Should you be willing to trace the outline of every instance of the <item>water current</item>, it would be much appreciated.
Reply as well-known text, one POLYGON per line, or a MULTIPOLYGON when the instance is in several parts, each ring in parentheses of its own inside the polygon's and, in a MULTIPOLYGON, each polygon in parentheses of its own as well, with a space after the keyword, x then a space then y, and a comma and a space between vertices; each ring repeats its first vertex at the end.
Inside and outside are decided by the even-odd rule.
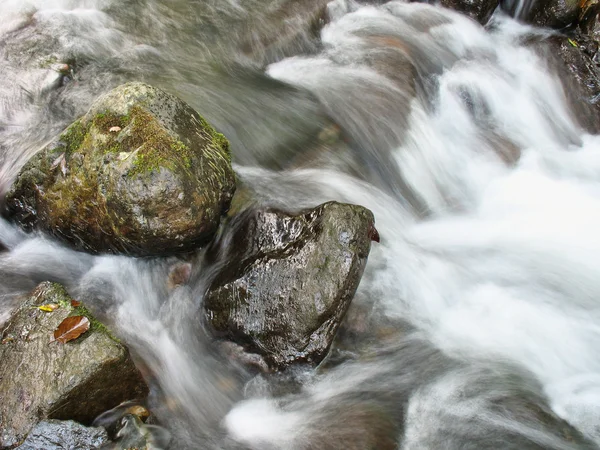
POLYGON ((171 437, 171 448, 212 449, 563 449, 598 448, 600 436, 600 139, 586 133, 577 120, 577 110, 547 54, 539 50, 551 32, 526 26, 497 11, 486 28, 455 12, 424 3, 302 0, 0 0, 0 196, 28 157, 87 109, 98 95, 127 80, 144 80, 186 100, 231 140, 236 173, 264 204, 295 209, 333 200, 362 204, 374 212, 382 243, 373 245, 364 277, 329 359, 316 370, 303 369, 269 377, 246 372, 221 354, 201 325, 202 292, 213 268, 197 252, 189 284, 172 289, 165 283, 175 258, 147 259, 79 254, 41 235, 25 235, 4 221, 0 222, 0 241, 10 250, 0 254, 0 322, 7 317, 17 297, 45 279, 62 282, 104 320, 131 349, 153 388, 148 404, 162 424, 155 431, 157 448, 171 437), (69 70, 59 75, 52 65, 67 63, 69 70))

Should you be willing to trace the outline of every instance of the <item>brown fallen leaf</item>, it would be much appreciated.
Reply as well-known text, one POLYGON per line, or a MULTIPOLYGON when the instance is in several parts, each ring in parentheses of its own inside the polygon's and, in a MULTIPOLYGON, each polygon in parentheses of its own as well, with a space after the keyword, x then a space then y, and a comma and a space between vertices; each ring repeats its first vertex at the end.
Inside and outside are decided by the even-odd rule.
POLYGON ((63 344, 75 339, 87 331, 90 327, 90 322, 88 318, 84 316, 71 316, 66 318, 65 318, 54 332, 54 339, 63 344))
POLYGON ((81 304, 81 302, 76 300, 73 300, 72 298, 71 302, 71 306, 74 307, 79 307, 81 304))
POLYGON ((375 227, 372 223, 369 227, 369 231, 368 231, 370 239, 375 242, 379 243, 380 241, 380 237, 379 233, 375 227))
POLYGON ((47 304, 39 306, 38 309, 45 312, 52 312, 59 308, 60 306, 60 305, 53 303, 49 304, 47 304))

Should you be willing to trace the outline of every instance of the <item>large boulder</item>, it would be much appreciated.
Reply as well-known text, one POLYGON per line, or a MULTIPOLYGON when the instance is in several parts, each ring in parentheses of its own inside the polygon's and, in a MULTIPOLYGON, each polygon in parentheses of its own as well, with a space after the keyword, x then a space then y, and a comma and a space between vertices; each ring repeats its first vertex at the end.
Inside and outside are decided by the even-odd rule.
POLYGON ((47 420, 39 423, 33 428, 23 443, 15 450, 74 450, 83 449, 90 450, 99 449, 109 442, 108 436, 106 430, 101 427, 86 427, 74 421, 69 421, 47 420))
POLYGON ((360 206, 330 202, 313 209, 294 215, 271 209, 248 210, 235 218, 221 240, 208 254, 218 254, 224 260, 215 264, 224 266, 213 280, 204 298, 206 317, 217 334, 245 346, 246 350, 262 355, 272 369, 282 369, 292 363, 318 363, 324 358, 359 284, 370 249, 371 239, 377 239, 373 216, 370 211, 360 206))
POLYGON ((189 250, 207 241, 217 229, 221 216, 227 209, 235 188, 235 178, 231 167, 228 142, 183 101, 161 90, 142 83, 129 83, 116 88, 96 101, 86 115, 74 123, 53 142, 33 157, 22 169, 6 198, 7 214, 27 229, 40 229, 66 241, 76 248, 94 252, 121 252, 139 255, 153 255, 189 250))
POLYGON ((99 414, 127 400, 147 395, 148 389, 139 372, 134 365, 126 347, 113 337, 106 328, 95 320, 83 306, 72 306, 71 299, 62 286, 54 283, 44 282, 39 285, 25 300, 9 320, 0 337, 0 449, 11 448, 21 442, 40 419, 74 420, 87 425, 99 414), (53 332, 65 318, 72 315, 83 315, 89 318, 91 325, 89 330, 78 338, 64 344, 53 340, 53 332), (59 307, 53 311, 45 312, 38 307, 51 304, 59 307))

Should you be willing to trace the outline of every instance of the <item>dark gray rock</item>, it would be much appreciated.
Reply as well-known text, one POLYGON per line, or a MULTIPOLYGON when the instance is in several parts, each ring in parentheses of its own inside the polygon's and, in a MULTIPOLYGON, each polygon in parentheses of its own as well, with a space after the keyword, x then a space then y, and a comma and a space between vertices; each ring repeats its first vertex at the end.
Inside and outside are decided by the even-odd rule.
POLYGON ((228 142, 183 101, 161 90, 141 83, 129 83, 116 88, 96 101, 86 115, 74 123, 54 142, 35 155, 21 171, 6 199, 7 215, 27 229, 40 229, 68 242, 75 248, 93 252, 120 252, 138 255, 153 255, 190 250, 207 241, 217 229, 221 215, 228 207, 235 188, 234 174, 231 167, 228 142))
POLYGON ((537 0, 530 12, 524 19, 527 22, 538 26, 554 28, 558 29, 567 27, 577 22, 580 12, 580 0, 537 0))
POLYGON ((499 4, 499 0, 441 0, 440 2, 442 6, 458 11, 468 16, 482 24, 486 24, 496 8, 499 4))
POLYGON ((39 423, 32 429, 27 438, 16 450, 89 450, 98 449, 109 441, 106 431, 100 427, 86 427, 74 421, 69 421, 47 420, 39 423))
POLYGON ((565 89, 567 99, 577 119, 584 129, 591 133, 600 133, 600 72, 590 57, 583 50, 576 39, 563 36, 553 36, 539 45, 538 50, 551 61, 552 66, 558 73, 565 89))
POLYGON ((87 425, 99 414, 127 400, 147 396, 148 389, 139 372, 134 365, 127 349, 111 335, 107 329, 93 318, 83 306, 73 307, 69 296, 60 284, 43 282, 32 292, 10 318, 0 338, 0 448, 11 448, 21 442, 40 419, 74 420, 87 425), (53 332, 64 319, 71 315, 84 315, 90 319, 90 329, 78 338, 64 344, 53 342, 53 332), (46 304, 55 304, 60 306, 52 312, 43 312, 38 307, 46 304))
POLYGON ((277 370, 298 362, 318 363, 326 355, 339 325, 359 284, 370 249, 371 239, 377 239, 373 216, 370 211, 360 206, 331 202, 293 216, 273 209, 248 210, 235 218, 208 256, 219 254, 223 260, 216 263, 224 265, 212 282, 205 296, 204 302, 207 319, 218 334, 242 345, 249 351, 263 355, 270 366, 277 370))

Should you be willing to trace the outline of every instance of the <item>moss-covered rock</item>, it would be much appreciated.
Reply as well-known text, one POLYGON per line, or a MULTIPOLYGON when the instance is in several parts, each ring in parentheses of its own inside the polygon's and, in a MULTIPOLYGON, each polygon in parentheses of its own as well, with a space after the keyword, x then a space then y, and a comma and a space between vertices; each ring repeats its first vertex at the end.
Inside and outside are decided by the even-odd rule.
POLYGON ((121 344, 81 306, 72 307, 70 297, 60 284, 44 282, 31 293, 14 313, 0 336, 0 440, 0 449, 13 447, 21 442, 40 419, 74 420, 87 425, 99 414, 127 400, 147 396, 148 389, 139 372, 134 365, 127 349, 121 344), (75 340, 62 344, 53 340, 53 332, 66 317, 73 315, 86 315, 90 320, 90 329, 75 340), (43 312, 37 307, 48 304, 60 305, 52 312, 43 312))
POLYGON ((375 233, 373 214, 368 210, 359 206, 330 202, 313 209, 294 215, 271 209, 247 210, 234 218, 215 245, 207 254, 207 258, 221 257, 223 267, 212 282, 205 296, 205 308, 207 320, 218 334, 244 346, 247 351, 262 354, 273 369, 281 369, 292 363, 319 363, 326 354, 360 281, 375 233))
POLYGON ((51 144, 43 149, 24 166, 7 197, 7 214, 27 229, 40 229, 70 243, 76 248, 94 252, 110 252, 140 255, 155 255, 188 250, 207 241, 217 229, 222 214, 229 206, 235 187, 235 178, 231 167, 228 141, 184 102, 165 92, 142 83, 129 83, 116 88, 96 101, 86 115, 74 123, 51 144))

